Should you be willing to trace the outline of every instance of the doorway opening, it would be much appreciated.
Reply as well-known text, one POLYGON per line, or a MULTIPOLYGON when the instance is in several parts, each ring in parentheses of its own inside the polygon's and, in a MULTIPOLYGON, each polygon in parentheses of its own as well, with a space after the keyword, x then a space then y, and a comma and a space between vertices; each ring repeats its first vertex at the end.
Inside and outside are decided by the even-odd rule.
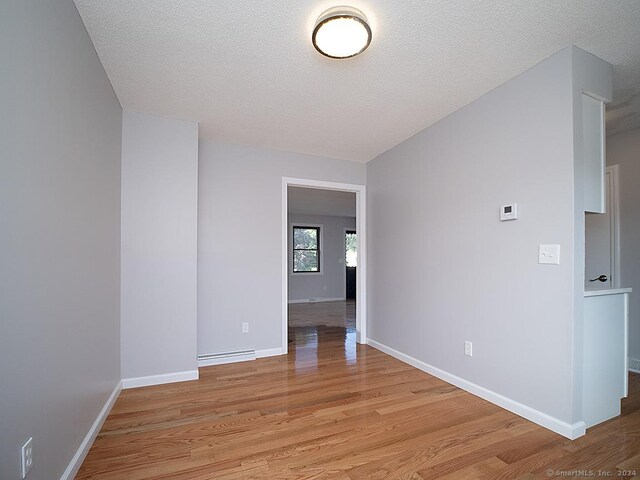
POLYGON ((284 354, 293 346, 298 350, 302 345, 316 347, 321 340, 344 342, 345 350, 356 351, 355 343, 366 343, 366 268, 365 261, 366 235, 357 233, 366 231, 365 206, 365 186, 284 177, 283 181, 282 256, 282 346, 284 354))
POLYGON ((348 301, 355 301, 357 297, 357 234, 355 230, 345 230, 345 299, 348 301))
POLYGON ((617 165, 606 167, 605 176, 605 213, 585 213, 585 291, 614 289, 620 287, 620 257, 619 234, 620 230, 618 185, 619 181, 617 165))

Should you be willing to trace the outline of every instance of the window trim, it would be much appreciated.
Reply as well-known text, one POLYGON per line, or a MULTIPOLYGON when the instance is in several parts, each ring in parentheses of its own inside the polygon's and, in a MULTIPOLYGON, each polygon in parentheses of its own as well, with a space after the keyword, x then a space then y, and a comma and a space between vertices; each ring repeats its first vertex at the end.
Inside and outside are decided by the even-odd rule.
POLYGON ((324 271, 323 264, 324 256, 322 252, 323 248, 323 238, 324 224, 315 224, 300 222, 293 223, 290 223, 289 234, 290 253, 289 257, 290 261, 290 276, 303 276, 324 275, 324 271), (319 271, 305 272, 300 272, 294 271, 294 260, 295 250, 293 247, 293 237, 295 228, 313 228, 318 230, 318 265, 319 271))

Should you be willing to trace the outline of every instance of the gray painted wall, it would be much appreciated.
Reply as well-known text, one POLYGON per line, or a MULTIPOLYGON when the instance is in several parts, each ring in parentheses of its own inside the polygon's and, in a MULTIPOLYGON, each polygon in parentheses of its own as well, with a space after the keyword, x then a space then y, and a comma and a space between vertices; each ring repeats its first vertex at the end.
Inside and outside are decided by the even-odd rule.
POLYGON ((122 295, 121 311, 122 333, 122 378, 132 378, 197 370, 197 285, 197 196, 198 174, 198 123, 159 117, 125 110, 123 117, 122 152, 122 295))
POLYGON ((309 155, 201 141, 199 158, 198 243, 198 354, 204 354, 249 349, 281 348, 282 251, 282 176, 359 184, 365 184, 365 164, 321 158, 309 155), (250 322, 250 333, 241 334, 241 322, 250 322))
POLYGON ((640 186, 640 128, 630 132, 607 138, 607 164, 612 165, 619 165, 620 235, 620 241, 621 287, 631 287, 633 291, 630 296, 629 349, 629 356, 635 359, 640 359, 640 186))
POLYGON ((369 225, 369 338, 566 422, 573 422, 573 375, 574 241, 574 139, 572 50, 567 48, 368 163, 367 170, 369 225), (538 244, 561 244, 561 265, 539 265, 538 244), (520 219, 509 222, 498 221, 499 205, 517 201, 520 219), (464 356, 464 340, 473 341, 473 357, 464 356))
POLYGON ((0 146, 0 320, 0 479, 20 479, 20 446, 32 435, 34 440, 34 465, 29 480, 59 479, 120 378, 119 284, 120 280, 120 190, 121 107, 102 68, 84 26, 72 1, 43 2, 26 0, 0 2, 0 17, 2 72, 0 76, 0 146))
MULTIPOLYGON (((292 273, 291 261, 292 257, 292 236, 289 234, 289 300, 301 300, 329 298, 333 299, 345 297, 345 228, 356 229, 356 217, 347 217, 315 215, 290 214, 289 219, 290 226, 295 225, 322 225, 321 259, 322 267, 320 274, 292 273)), ((355 194, 353 200, 355 205, 355 194)))

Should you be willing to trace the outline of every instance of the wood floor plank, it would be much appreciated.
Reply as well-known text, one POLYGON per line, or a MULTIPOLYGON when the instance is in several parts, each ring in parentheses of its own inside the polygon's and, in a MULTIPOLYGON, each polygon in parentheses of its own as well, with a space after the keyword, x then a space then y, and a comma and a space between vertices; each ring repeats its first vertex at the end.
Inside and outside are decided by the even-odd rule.
MULTIPOLYGON (((482 476, 493 475, 501 471, 506 465, 505 463, 497 457, 490 457, 479 462, 465 467, 446 475, 437 477, 442 480, 475 480, 482 476)), ((425 480, 427 478, 421 477, 425 480)))
POLYGON ((335 480, 384 479, 420 480, 437 479, 516 479, 527 480, 558 477, 580 479, 579 470, 600 469, 611 473, 616 478, 632 478, 640 472, 640 375, 631 375, 629 398, 622 403, 622 416, 590 429, 585 437, 570 441, 367 346, 355 344, 355 301, 291 305, 288 355, 200 369, 200 380, 123 391, 99 434, 76 478, 99 480, 205 480, 218 479, 335 480))

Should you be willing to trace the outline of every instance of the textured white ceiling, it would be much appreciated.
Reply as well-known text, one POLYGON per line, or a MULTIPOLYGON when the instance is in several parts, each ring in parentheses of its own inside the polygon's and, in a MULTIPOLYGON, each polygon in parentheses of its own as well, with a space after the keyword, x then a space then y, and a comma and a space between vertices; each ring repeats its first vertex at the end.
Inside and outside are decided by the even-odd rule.
POLYGON ((366 162, 424 128, 572 43, 612 63, 615 68, 614 102, 608 113, 610 134, 640 126, 640 0, 353 0, 346 3, 365 12, 372 26, 373 40, 369 49, 351 60, 331 60, 315 52, 310 40, 315 19, 324 9, 344 3, 340 0, 74 0, 119 98, 124 108, 199 121, 201 138, 366 162))
POLYGON ((288 187, 288 212, 291 214, 300 214, 323 215, 349 217, 356 217, 356 193, 318 189, 297 187, 288 187))

